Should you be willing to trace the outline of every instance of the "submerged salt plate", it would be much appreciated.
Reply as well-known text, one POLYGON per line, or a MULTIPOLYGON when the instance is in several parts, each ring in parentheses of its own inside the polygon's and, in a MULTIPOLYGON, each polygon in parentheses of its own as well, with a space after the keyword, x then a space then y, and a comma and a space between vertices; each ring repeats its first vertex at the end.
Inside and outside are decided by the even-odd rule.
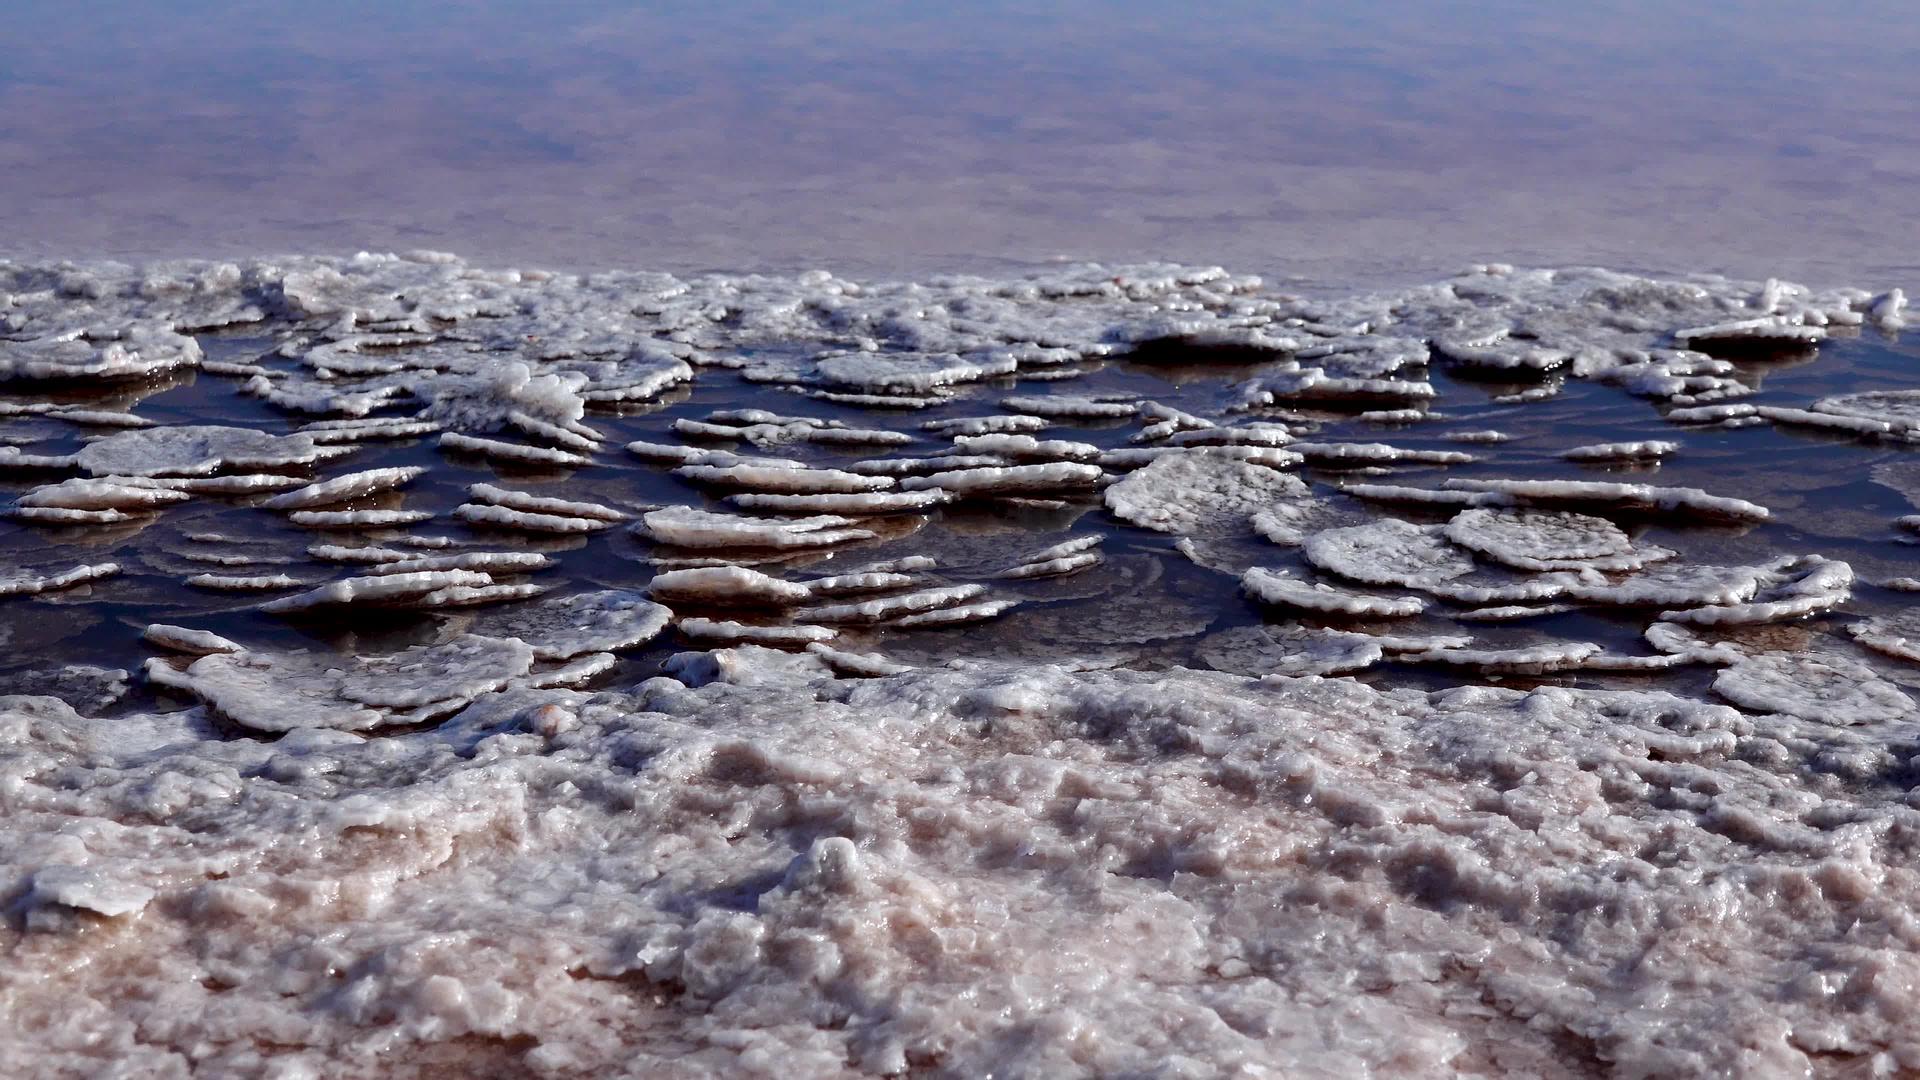
POLYGON ((1920 1069, 1901 971, 1913 965, 1910 777, 1920 698, 1911 588, 1912 358, 1875 385, 1794 378, 1903 320, 1894 293, 1487 266, 1431 287, 1346 299, 1303 299, 1209 267, 1065 268, 1035 278, 865 284, 832 277, 494 272, 423 254, 142 268, 0 263, 0 479, 8 490, 1 614, 0 801, 8 1011, 0 1073, 78 1073, 137 1059, 148 1074, 907 1075, 1895 1075, 1920 1069))

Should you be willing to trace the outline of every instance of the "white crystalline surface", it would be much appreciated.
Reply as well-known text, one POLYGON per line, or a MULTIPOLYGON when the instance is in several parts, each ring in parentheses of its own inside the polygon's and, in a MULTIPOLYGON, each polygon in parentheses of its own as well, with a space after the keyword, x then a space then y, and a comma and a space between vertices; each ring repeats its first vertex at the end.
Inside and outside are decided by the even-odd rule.
POLYGON ((1307 487, 1299 478, 1264 466, 1247 463, 1201 448, 1163 457, 1107 488, 1103 497, 1109 510, 1123 520, 1158 531, 1178 533, 1213 532, 1240 528, 1257 512, 1273 502, 1306 494, 1307 487))
POLYGON ((7 1076, 1898 1076, 1918 1073, 1913 774, 1920 674, 1905 507, 1920 408, 1903 292, 1484 265, 1438 283, 1366 296, 1303 295, 1216 268, 1052 266, 1022 277, 855 282, 832 275, 502 272, 417 253, 150 265, 0 263, 0 1074, 7 1076), (1497 375, 1500 386, 1431 376, 1450 367, 1497 375))

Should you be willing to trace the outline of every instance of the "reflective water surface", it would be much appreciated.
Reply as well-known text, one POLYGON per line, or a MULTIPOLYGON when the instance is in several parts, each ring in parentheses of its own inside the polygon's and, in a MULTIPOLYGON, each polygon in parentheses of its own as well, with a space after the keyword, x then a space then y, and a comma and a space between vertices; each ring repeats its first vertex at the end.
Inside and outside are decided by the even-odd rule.
POLYGON ((959 6, 852 4, 391 3, 191 2, 86 4, 10 3, 0 73, 0 255, 134 257, 442 247, 486 263, 752 269, 828 265, 847 273, 902 275, 1073 258, 1190 260, 1328 285, 1421 280, 1478 260, 1729 272, 1881 287, 1910 280, 1920 240, 1909 197, 1920 171, 1920 139, 1910 121, 1920 29, 1908 6, 1879 0, 1818 9, 1772 2, 1429 5, 1400 0, 1189 5, 999 2, 959 6))

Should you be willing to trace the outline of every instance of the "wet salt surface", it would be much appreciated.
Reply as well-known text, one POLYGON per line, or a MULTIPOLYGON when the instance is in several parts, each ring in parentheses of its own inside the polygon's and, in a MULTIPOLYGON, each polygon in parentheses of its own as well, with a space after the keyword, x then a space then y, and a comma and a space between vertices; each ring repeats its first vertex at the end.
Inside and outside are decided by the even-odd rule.
POLYGON ((1337 1069, 1674 1074, 1919 1068, 1896 968, 1910 961, 1909 782, 1920 676, 1903 651, 1920 426, 1904 419, 1916 361, 1894 294, 1493 268, 1393 297, 1313 302, 1210 270, 1082 268, 1019 281, 951 280, 910 287, 805 279, 519 277, 424 257, 209 268, 8 267, 4 360, 70 340, 87 355, 199 325, 187 364, 149 377, 0 383, 0 436, 43 464, 0 474, 18 502, 96 461, 139 472, 202 471, 206 445, 322 459, 270 468, 304 483, 364 474, 353 497, 212 494, 86 526, 0 523, 8 566, 39 576, 114 563, 109 577, 0 599, 1 691, 4 743, 11 998, 33 1032, 0 1048, 83 1070, 91 1056, 148 1052, 170 1069, 453 1067, 571 1075, 613 1064, 656 1074, 784 1070, 938 1074, 1337 1069), (906 512, 743 512, 729 495, 910 488, 982 495, 906 512), (430 420, 447 431, 324 448, 343 413, 430 420), (590 462, 564 469, 469 453, 445 432, 590 462), (154 439, 199 424, 296 438, 206 440, 172 459, 154 439), (297 513, 424 512, 406 526, 301 527, 297 513), (542 531, 473 527, 457 508, 512 503, 542 531), (1568 460, 1575 447, 1677 443, 1654 461, 1568 460), (300 613, 262 608, 342 580, 300 613), (1008 402, 1047 421, 947 423, 1009 414, 1008 402), (1629 492, 1503 480, 1655 485, 1629 492), (102 413, 133 414, 153 427, 97 426, 102 413))

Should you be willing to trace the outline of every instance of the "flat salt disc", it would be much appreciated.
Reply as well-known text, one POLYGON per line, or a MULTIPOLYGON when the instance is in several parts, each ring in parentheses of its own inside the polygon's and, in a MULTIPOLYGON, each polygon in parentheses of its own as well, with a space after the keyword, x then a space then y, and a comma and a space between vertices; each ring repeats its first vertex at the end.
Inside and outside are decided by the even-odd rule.
POLYGON ((1443 583, 1473 573, 1475 563, 1443 538, 1441 526, 1418 526, 1399 519, 1386 518, 1369 524, 1326 530, 1308 538, 1302 549, 1307 560, 1316 567, 1352 580, 1379 585, 1397 585, 1417 588, 1443 583))
POLYGON ((1309 492, 1306 484, 1293 475, 1200 448, 1163 456, 1108 487, 1103 496, 1107 507, 1118 518, 1157 531, 1182 534, 1215 533, 1243 528, 1249 517, 1277 500, 1300 498, 1309 492))
POLYGON ((1216 670, 1253 677, 1271 674, 1293 676, 1346 674, 1370 667, 1383 657, 1383 649, 1364 635, 1306 626, 1262 626, 1239 626, 1204 638, 1195 652, 1198 658, 1216 670))
POLYGON ((518 638, 531 644, 534 658, 543 661, 567 660, 587 653, 614 652, 646 644, 667 628, 672 612, 634 591, 604 590, 504 607, 475 618, 473 632, 493 636, 518 638))
POLYGON ((1911 718, 1916 715, 1916 705, 1906 693, 1861 662, 1838 656, 1812 657, 1771 652, 1747 659, 1722 670, 1713 683, 1714 691, 1734 704, 1758 711, 1778 713, 1839 726, 1911 718))
POLYGON ((1442 528, 1446 540, 1500 563, 1520 569, 1538 571, 1567 568, 1589 560, 1629 555, 1633 550, 1630 538, 1607 519, 1572 512, 1471 508, 1457 514, 1442 528))

